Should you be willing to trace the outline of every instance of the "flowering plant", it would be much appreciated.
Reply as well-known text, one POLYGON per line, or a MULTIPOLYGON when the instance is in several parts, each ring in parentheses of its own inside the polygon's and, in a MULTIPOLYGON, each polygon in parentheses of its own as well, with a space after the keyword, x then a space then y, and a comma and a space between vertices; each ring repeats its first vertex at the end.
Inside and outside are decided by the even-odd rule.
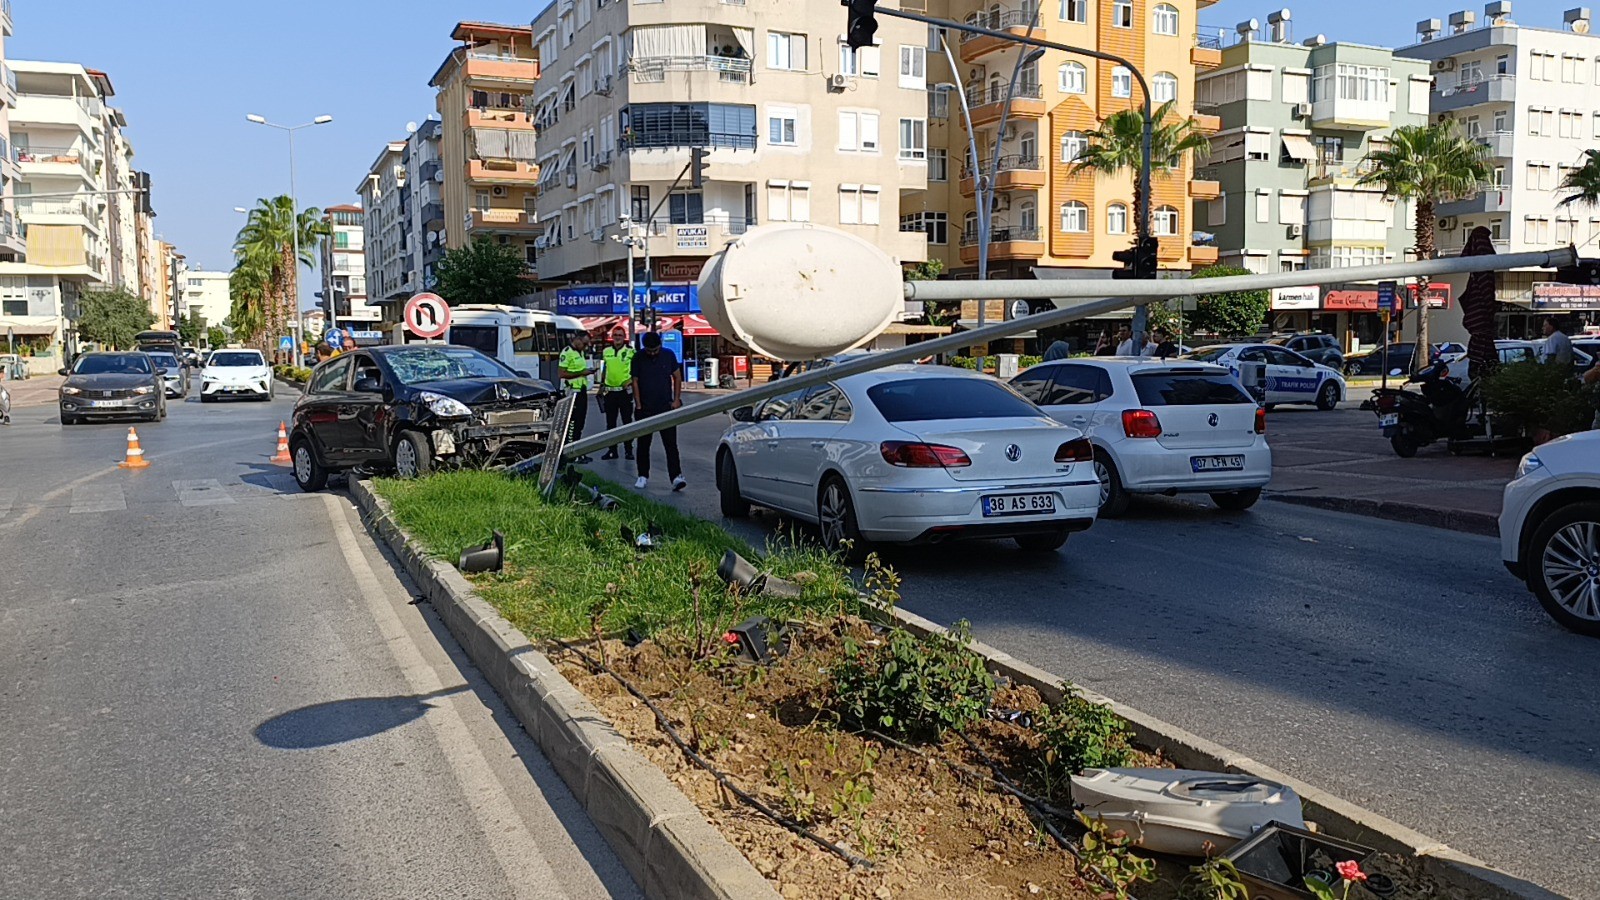
POLYGON ((1348 896, 1351 884, 1367 881, 1368 877, 1356 860, 1337 862, 1335 869, 1343 884, 1343 892, 1336 897, 1331 887, 1315 879, 1306 879, 1304 886, 1320 900, 1345 900, 1348 896))

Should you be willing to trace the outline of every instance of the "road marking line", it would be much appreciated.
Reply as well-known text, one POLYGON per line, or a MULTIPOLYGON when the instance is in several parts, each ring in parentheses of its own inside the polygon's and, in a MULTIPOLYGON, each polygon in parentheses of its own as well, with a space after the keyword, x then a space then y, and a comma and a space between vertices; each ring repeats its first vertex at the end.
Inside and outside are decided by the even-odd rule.
MULTIPOLYGON (((461 694, 432 701, 432 711, 421 718, 432 728, 460 789, 516 898, 562 898, 567 896, 538 850, 539 846, 493 773, 454 705, 461 694)), ((437 670, 428 664, 400 620, 356 540, 340 505, 348 501, 330 494, 321 494, 342 555, 395 662, 415 695, 433 694, 444 689, 437 670)), ((474 702, 470 692, 465 692, 464 702, 474 702)))
POLYGON ((195 507, 232 504, 236 502, 225 490, 218 479, 201 479, 199 480, 175 480, 171 483, 177 494, 180 504, 186 507, 195 507))
POLYGON ((17 492, 16 488, 0 488, 0 517, 11 511, 15 503, 17 492))
POLYGON ((119 511, 127 509, 126 498, 121 484, 94 485, 86 484, 72 489, 72 501, 69 512, 74 514, 119 511))

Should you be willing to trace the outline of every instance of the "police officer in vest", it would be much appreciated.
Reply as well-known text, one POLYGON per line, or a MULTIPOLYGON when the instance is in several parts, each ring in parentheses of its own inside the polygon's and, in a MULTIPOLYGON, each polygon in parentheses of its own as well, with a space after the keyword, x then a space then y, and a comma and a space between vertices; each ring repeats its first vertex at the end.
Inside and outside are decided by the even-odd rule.
MULTIPOLYGON (((616 428, 619 418, 624 425, 632 423, 634 403, 631 390, 632 367, 635 351, 628 344, 627 330, 618 327, 611 333, 612 343, 602 351, 602 382, 600 399, 608 430, 616 428)), ((624 442, 623 448, 627 460, 634 460, 633 442, 624 442)), ((613 444, 601 458, 605 460, 617 460, 617 448, 613 444)))
MULTIPOLYGON (((563 350, 558 359, 558 367, 564 387, 569 391, 578 395, 572 409, 568 441, 575 441, 581 438, 586 424, 590 364, 585 355, 590 340, 585 332, 576 332, 571 337, 569 347, 563 350)), ((591 462, 591 457, 583 456, 573 461, 580 464, 591 462)))

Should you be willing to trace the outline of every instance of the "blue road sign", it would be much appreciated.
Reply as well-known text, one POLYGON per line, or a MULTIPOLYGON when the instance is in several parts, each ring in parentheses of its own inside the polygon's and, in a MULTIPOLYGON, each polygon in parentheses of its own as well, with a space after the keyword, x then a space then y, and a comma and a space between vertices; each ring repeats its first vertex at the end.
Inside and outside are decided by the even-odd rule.
POLYGON ((293 348, 293 341, 291 337, 287 336, 280 337, 279 346, 279 350, 284 351, 291 351, 293 348))
POLYGON ((1377 284, 1378 303, 1379 309, 1397 313, 1401 311, 1401 298, 1397 288, 1397 283, 1393 281, 1382 281, 1377 284))
POLYGON ((344 339, 344 333, 336 328, 327 330, 324 339, 332 349, 336 350, 341 349, 344 339))

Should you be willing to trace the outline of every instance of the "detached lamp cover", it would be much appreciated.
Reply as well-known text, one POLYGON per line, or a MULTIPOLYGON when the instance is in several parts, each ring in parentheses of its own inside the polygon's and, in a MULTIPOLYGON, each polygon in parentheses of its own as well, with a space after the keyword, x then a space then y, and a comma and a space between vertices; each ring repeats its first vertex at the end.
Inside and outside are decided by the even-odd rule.
POLYGON ((502 532, 494 529, 490 540, 485 544, 463 550, 458 561, 458 569, 464 573, 475 573, 502 570, 504 558, 504 537, 502 532))

